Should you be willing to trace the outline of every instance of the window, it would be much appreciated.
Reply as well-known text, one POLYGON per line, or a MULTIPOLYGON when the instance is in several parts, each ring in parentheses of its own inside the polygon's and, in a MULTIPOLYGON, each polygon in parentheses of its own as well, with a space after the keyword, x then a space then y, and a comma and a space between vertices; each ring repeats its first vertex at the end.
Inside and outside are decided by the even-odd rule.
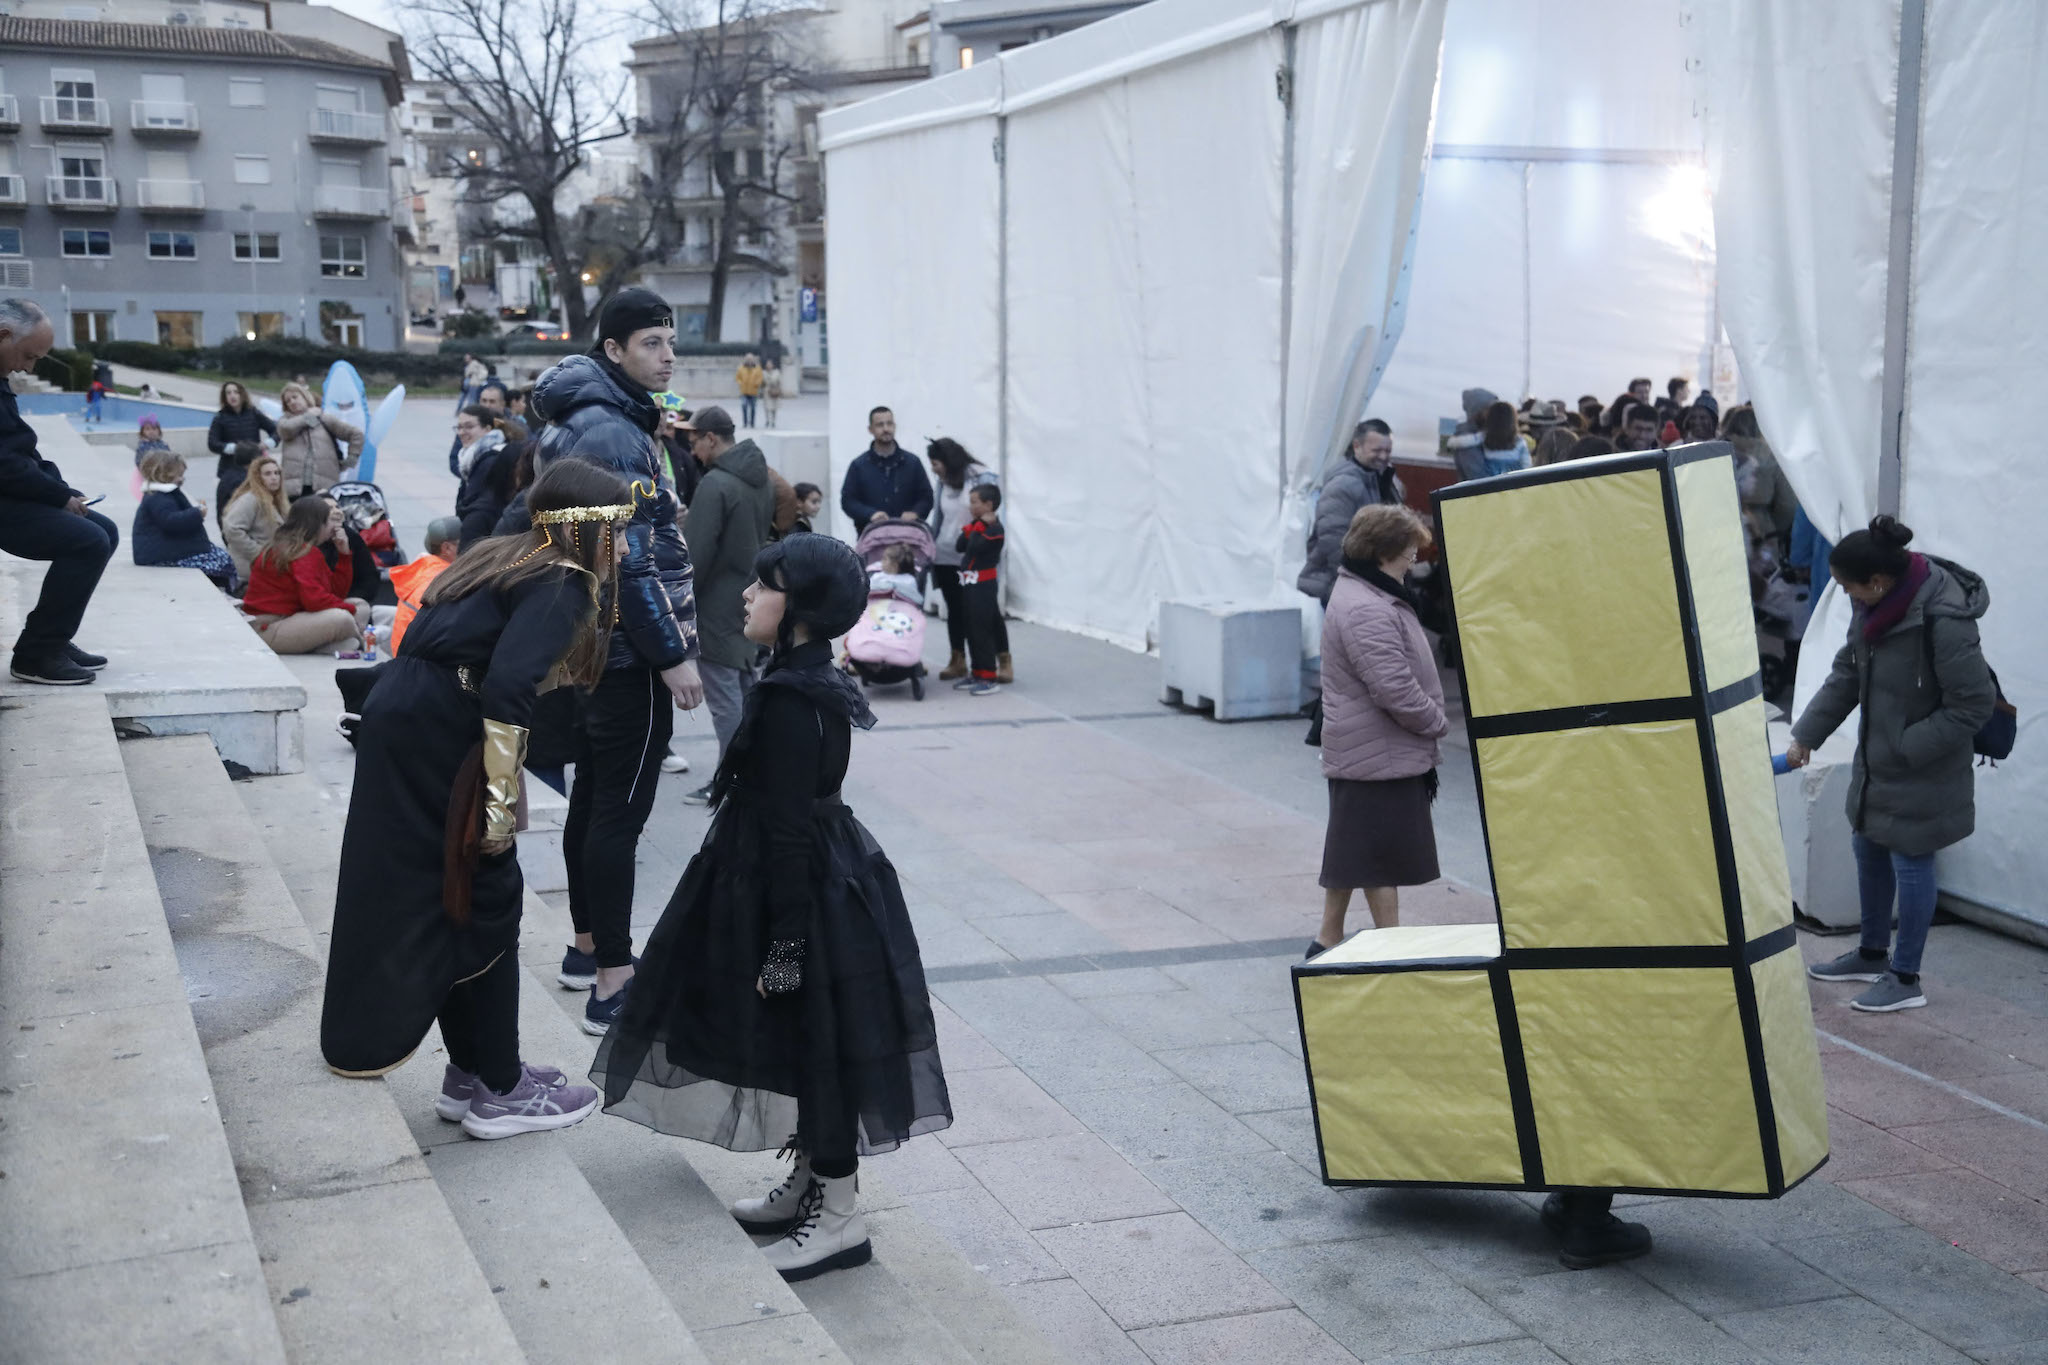
POLYGON ((269 157, 265 155, 247 155, 239 154, 234 157, 235 184, 271 184, 269 157))
POLYGON ((160 345, 190 349, 201 345, 201 313, 194 311, 159 311, 155 314, 157 343, 160 345))
POLYGON ((113 339, 113 326, 114 314, 110 311, 74 311, 71 315, 72 342, 74 346, 89 345, 113 339))
POLYGON ((21 229, 17 227, 0 227, 0 256, 19 256, 23 254, 21 229))
POLYGON ((107 258, 111 256, 111 234, 108 230, 66 228, 61 232, 62 256, 69 257, 107 258))
POLYGON ((181 231, 148 231, 147 236, 147 254, 150 259, 169 260, 193 260, 197 258, 196 237, 194 233, 181 231))
POLYGON ((265 103, 264 79, 260 77, 229 77, 229 104, 234 107, 263 107, 265 103))
POLYGON ((238 232, 233 234, 233 257, 240 262, 252 260, 269 262, 281 260, 280 235, 273 233, 261 233, 253 234, 238 232))
POLYGON ((453 130, 456 122, 452 116, 444 115, 436 115, 431 118, 431 127, 436 130, 453 130))
POLYGON ((360 87, 348 86, 318 85, 315 92, 317 109, 338 112, 361 112, 362 103, 360 87))
POLYGON ((323 277, 354 278, 358 279, 366 277, 366 259, 365 240, 362 236, 322 235, 321 240, 321 261, 320 272, 323 277))
POLYGON ((92 114, 91 104, 96 98, 96 79, 93 71, 78 69, 52 68, 52 89, 57 99, 59 117, 76 121, 92 114))
POLYGON ((244 339, 252 341, 282 337, 285 331, 285 315, 281 312, 252 312, 244 311, 238 313, 238 328, 244 339))
POLYGON ((356 158, 332 158, 322 157, 319 161, 319 181, 320 185, 358 187, 361 183, 361 161, 356 158))
POLYGON ((107 199, 109 187, 105 178, 105 156, 96 146, 59 145, 52 150, 61 195, 68 201, 92 203, 107 199))

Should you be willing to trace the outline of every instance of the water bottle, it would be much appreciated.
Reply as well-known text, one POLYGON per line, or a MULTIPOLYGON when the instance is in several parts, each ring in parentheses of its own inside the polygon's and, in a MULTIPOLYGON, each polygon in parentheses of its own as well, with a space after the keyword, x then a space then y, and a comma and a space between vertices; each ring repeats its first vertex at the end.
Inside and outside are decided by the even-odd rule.
POLYGON ((376 660, 378 649, 377 629, 374 624, 365 627, 364 638, 364 652, 366 657, 372 660, 376 660))

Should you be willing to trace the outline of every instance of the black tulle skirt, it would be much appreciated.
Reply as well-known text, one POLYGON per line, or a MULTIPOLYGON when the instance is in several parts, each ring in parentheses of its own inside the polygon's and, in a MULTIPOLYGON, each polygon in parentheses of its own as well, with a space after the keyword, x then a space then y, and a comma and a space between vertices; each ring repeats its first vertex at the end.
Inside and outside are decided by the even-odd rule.
POLYGON ((764 825, 743 788, 729 795, 645 947, 627 1004, 600 1046, 591 1073, 609 1112, 660 1131, 742 1151, 777 1149, 794 1133, 813 1156, 835 1159, 890 1150, 909 1137, 949 1126, 951 1112, 919 950, 896 874, 872 836, 835 797, 818 802, 812 863, 818 877, 802 988, 787 996, 762 999, 754 988, 768 945, 764 825))

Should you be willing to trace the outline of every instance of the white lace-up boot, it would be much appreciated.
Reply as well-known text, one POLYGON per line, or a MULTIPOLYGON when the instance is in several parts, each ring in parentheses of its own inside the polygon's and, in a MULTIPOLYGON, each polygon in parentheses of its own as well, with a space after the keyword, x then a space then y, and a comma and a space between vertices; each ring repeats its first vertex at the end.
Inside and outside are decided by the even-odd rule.
POLYGON ((763 1248, 763 1254, 786 1281, 802 1281, 832 1270, 860 1265, 872 1259, 872 1246, 856 1207, 857 1175, 840 1178, 814 1177, 798 1201, 796 1222, 784 1236, 763 1248))
POLYGON ((730 1211, 736 1222, 752 1234, 779 1235, 790 1230, 797 1220, 797 1205, 813 1179, 810 1160, 793 1135, 777 1154, 779 1158, 794 1158, 794 1167, 782 1182, 762 1196, 742 1199, 730 1206, 730 1211))

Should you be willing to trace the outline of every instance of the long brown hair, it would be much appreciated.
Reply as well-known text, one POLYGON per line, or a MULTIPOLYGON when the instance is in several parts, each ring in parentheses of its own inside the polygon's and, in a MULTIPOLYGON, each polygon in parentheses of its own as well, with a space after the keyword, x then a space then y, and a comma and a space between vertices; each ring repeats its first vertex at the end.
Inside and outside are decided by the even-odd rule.
MULTIPOLYGON (((582 521, 538 526, 523 534, 491 537, 471 547, 433 581, 421 600, 423 608, 459 599, 479 591, 498 591, 546 574, 560 573, 564 567, 579 572, 590 589, 594 609, 580 626, 562 665, 568 681, 585 686, 594 685, 603 675, 610 637, 610 605, 615 593, 613 566, 614 526, 608 521, 582 521)), ((634 497, 624 478, 584 459, 557 458, 539 475, 528 494, 528 507, 533 515, 565 508, 630 505, 634 497)))
POLYGON ((254 406, 246 387, 236 380, 226 380, 221 386, 219 394, 219 404, 222 410, 228 410, 227 393, 232 388, 241 394, 241 405, 237 411, 248 411, 254 406))
POLYGON ((258 556, 255 563, 286 572, 295 561, 327 538, 329 520, 334 504, 323 496, 315 494, 301 497, 292 502, 284 518, 275 531, 268 546, 258 556))
POLYGON ((266 453, 253 457, 244 480, 229 497, 228 506, 245 493, 255 496, 258 505, 271 511, 273 523, 281 523, 290 511, 290 503, 283 491, 282 479, 276 491, 266 488, 261 481, 261 474, 265 466, 281 466, 275 456, 266 453))

